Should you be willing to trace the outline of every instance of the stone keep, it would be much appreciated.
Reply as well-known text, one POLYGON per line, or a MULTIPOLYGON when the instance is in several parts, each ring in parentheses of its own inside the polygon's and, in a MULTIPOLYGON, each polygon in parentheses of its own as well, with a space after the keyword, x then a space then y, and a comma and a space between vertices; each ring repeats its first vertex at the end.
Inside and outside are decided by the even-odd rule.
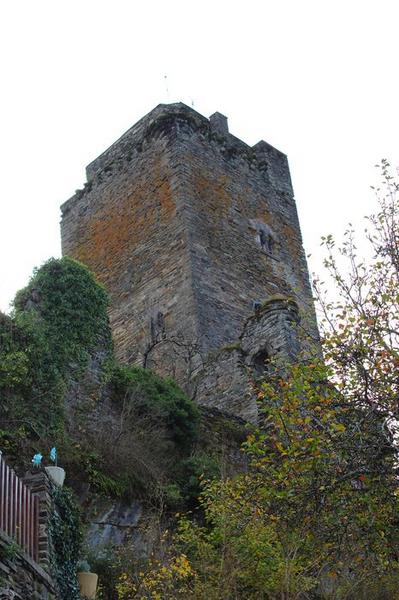
POLYGON ((252 378, 265 370, 268 356, 280 351, 292 358, 300 348, 295 329, 299 321, 298 308, 307 316, 307 331, 317 340, 317 330, 307 267, 286 156, 263 140, 251 147, 228 132, 227 117, 217 112, 208 119, 182 103, 157 106, 87 167, 87 184, 62 206, 62 252, 86 264, 106 287, 111 299, 109 316, 118 358, 123 362, 152 368, 162 375, 172 376, 199 402, 251 420, 256 419, 256 403, 253 397, 252 378))

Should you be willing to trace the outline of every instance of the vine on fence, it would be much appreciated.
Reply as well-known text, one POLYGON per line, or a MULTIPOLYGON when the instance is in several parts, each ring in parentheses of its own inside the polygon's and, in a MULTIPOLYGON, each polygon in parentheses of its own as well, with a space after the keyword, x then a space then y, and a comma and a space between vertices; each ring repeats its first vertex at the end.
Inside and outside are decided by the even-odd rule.
POLYGON ((58 588, 60 600, 80 600, 79 587, 76 575, 76 571, 82 539, 82 534, 80 520, 80 510, 72 492, 65 488, 57 488, 52 486, 51 496, 53 505, 49 522, 49 532, 51 547, 51 568, 54 579, 58 588))

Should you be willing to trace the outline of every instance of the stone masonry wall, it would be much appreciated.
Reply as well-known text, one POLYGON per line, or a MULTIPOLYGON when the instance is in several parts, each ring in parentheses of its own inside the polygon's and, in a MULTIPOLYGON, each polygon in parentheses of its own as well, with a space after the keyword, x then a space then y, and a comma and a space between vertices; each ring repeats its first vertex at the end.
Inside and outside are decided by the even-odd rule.
POLYGON ((184 181, 184 190, 187 206, 187 225, 200 339, 205 352, 229 344, 239 336, 246 320, 254 312, 254 303, 261 302, 278 293, 295 297, 302 310, 310 315, 310 332, 317 335, 309 280, 286 156, 263 142, 251 148, 233 136, 212 131, 212 126, 208 132, 200 128, 188 134, 179 136, 179 145, 182 163, 180 178, 184 181))
MULTIPOLYGON (((265 300, 278 294, 293 297, 306 317, 301 322, 317 343, 317 330, 307 269, 286 156, 262 140, 252 148, 229 133, 226 118, 217 112, 208 119, 181 103, 158 106, 135 125, 87 168, 88 183, 62 206, 62 252, 84 262, 105 285, 111 297, 110 318, 118 358, 127 363, 135 363, 152 368, 162 375, 171 375, 187 390, 193 390, 193 381, 198 382, 206 371, 216 387, 221 388, 221 379, 209 370, 209 361, 215 353, 239 339, 248 320, 265 300)), ((228 381, 245 376, 240 366, 234 373, 232 357, 226 355, 224 361, 228 381)), ((196 401, 208 404, 209 397, 201 397, 212 385, 196 386, 196 401)), ((244 410, 242 404, 239 414, 253 413, 252 407, 244 410)), ((219 401, 216 393, 211 405, 218 406, 219 401)))
POLYGON ((47 572, 24 553, 20 551, 16 551, 15 555, 11 558, 7 558, 9 551, 11 540, 7 539, 5 535, 0 532, 0 600, 55 600, 56 596, 52 581, 47 572))
POLYGON ((18 550, 11 556, 9 551, 11 540, 0 532, 0 600, 56 600, 56 595, 54 585, 48 573, 39 565, 23 552, 18 550))
POLYGON ((63 207, 62 243, 63 252, 88 265, 106 287, 111 297, 110 319, 118 358, 127 363, 143 363, 150 347, 162 339, 164 330, 171 337, 193 339, 198 336, 187 243, 187 234, 176 190, 180 183, 177 176, 178 164, 176 149, 168 138, 155 136, 146 140, 140 130, 137 141, 132 140, 125 154, 117 157, 94 174, 94 165, 88 168, 89 181, 83 193, 79 193, 63 207))
POLYGON ((282 370, 287 364, 297 361, 301 348, 298 333, 299 317, 297 303, 290 299, 277 295, 264 302, 246 322, 239 338, 231 345, 225 347, 209 356, 204 367, 193 380, 192 394, 205 406, 217 408, 223 412, 233 414, 247 421, 256 423, 258 415, 256 396, 256 383, 261 378, 268 377, 270 360, 274 358, 273 369, 273 377, 280 363, 282 370))

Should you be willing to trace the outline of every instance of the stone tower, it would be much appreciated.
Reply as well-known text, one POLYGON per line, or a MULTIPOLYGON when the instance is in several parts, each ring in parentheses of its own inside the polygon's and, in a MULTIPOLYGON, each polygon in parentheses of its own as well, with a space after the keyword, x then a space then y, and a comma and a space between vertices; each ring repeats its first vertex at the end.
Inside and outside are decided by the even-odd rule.
POLYGON ((109 292, 111 300, 110 319, 117 356, 123 362, 153 368, 163 375, 171 375, 201 402, 249 419, 255 419, 256 405, 251 396, 250 374, 261 371, 270 353, 282 351, 290 355, 299 348, 295 334, 286 336, 282 330, 298 322, 297 306, 308 316, 310 334, 318 338, 308 274, 286 156, 262 140, 251 147, 228 132, 227 117, 217 112, 208 119, 182 103, 157 106, 87 167, 87 184, 62 206, 62 248, 64 253, 88 265, 109 292))

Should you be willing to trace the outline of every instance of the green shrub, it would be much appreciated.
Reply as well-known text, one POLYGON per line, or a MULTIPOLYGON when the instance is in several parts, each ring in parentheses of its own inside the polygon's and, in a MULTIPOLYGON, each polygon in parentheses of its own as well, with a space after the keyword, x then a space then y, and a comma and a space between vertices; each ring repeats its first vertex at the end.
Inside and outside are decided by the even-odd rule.
POLYGON ((16 320, 29 330, 33 330, 36 335, 41 334, 42 343, 48 348, 52 357, 52 361, 62 373, 70 366, 85 367, 90 351, 100 342, 110 344, 110 334, 107 314, 108 298, 104 288, 97 282, 87 267, 68 257, 58 259, 51 258, 41 268, 36 269, 28 285, 17 293, 14 303, 16 320))
POLYGON ((201 451, 200 451, 185 459, 178 465, 178 472, 176 478, 180 488, 182 497, 185 503, 188 508, 196 508, 198 504, 198 499, 202 490, 201 481, 220 478, 220 465, 218 460, 213 456, 201 451))
POLYGON ((0 421, 0 436, 4 448, 18 461, 26 463, 31 453, 50 443, 60 447, 64 464, 75 480, 88 482, 92 491, 98 495, 119 498, 135 495, 144 498, 163 498, 170 507, 185 501, 184 495, 191 497, 198 492, 188 489, 184 478, 189 478, 194 490, 197 480, 187 464, 182 471, 175 466, 189 455, 198 436, 199 409, 174 381, 162 378, 147 369, 115 365, 107 314, 108 296, 86 267, 67 257, 60 259, 51 259, 35 271, 28 285, 16 295, 12 318, 0 314, 0 390, 2 402, 0 421), (80 380, 83 403, 69 413, 69 432, 65 431, 64 399, 70 385, 80 380), (101 382, 89 390, 84 376, 91 356, 98 351, 103 355, 101 382), (113 413, 108 420, 92 418, 100 408, 102 389, 113 402, 113 413), (91 430, 91 422, 97 425, 91 430))
POLYGON ((60 259, 51 259, 35 271, 28 285, 16 295, 12 317, 0 314, 0 383, 1 405, 0 426, 3 430, 12 432, 24 426, 28 435, 34 440, 44 440, 51 439, 51 443, 59 443, 64 435, 64 397, 71 375, 76 380, 83 374, 91 352, 99 345, 111 354, 111 340, 107 314, 107 296, 103 287, 99 285, 86 267, 67 257, 60 259))
POLYGON ((198 434, 199 416, 199 409, 172 379, 163 379, 148 369, 137 367, 116 366, 111 376, 111 381, 116 401, 122 402, 127 399, 134 403, 139 415, 143 414, 150 415, 153 420, 158 422, 168 430, 171 439, 181 451, 186 452, 190 449, 198 434))

